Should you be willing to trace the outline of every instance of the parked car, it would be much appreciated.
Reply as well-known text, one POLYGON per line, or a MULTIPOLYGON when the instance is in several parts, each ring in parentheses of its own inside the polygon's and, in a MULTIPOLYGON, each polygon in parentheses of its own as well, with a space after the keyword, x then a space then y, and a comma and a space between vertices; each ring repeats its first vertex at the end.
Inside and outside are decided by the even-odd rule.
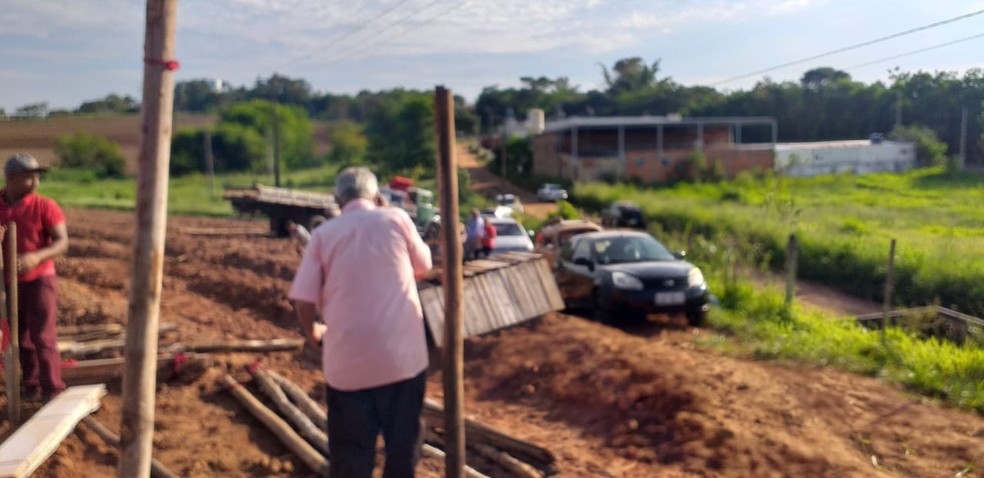
POLYGON ((627 201, 617 201, 612 204, 602 212, 602 225, 605 227, 614 228, 627 227, 644 229, 646 226, 644 216, 641 207, 634 203, 627 201))
POLYGON ((556 259, 562 244, 566 243, 573 236, 584 233, 601 231, 603 228, 598 224, 585 220, 562 220, 545 225, 541 231, 537 234, 534 246, 534 251, 543 254, 548 260, 552 267, 556 267, 557 264, 556 259))
POLYGON ((507 218, 511 218, 514 212, 512 208, 505 206, 496 206, 495 208, 489 209, 482 209, 480 212, 483 217, 507 218))
POLYGON ((503 206, 508 207, 517 212, 523 212, 524 208, 520 201, 518 197, 513 194, 507 193, 497 195, 495 199, 498 206, 503 206))
POLYGON ((486 217, 485 220, 490 222, 495 227, 496 235, 491 255, 515 251, 520 252, 532 252, 534 249, 533 243, 524 227, 514 219, 510 218, 506 218, 486 217))
POLYGON ((663 244, 645 232, 619 230, 585 233, 574 236, 563 245, 555 275, 562 295, 568 306, 585 306, 592 309, 597 320, 607 323, 644 318, 651 314, 666 313, 685 313, 690 324, 699 326, 705 319, 710 298, 708 287, 699 268, 682 259, 683 253, 672 254, 663 244))
POLYGON ((560 184, 552 183, 543 183, 537 191, 537 196, 540 201, 559 201, 568 199, 568 192, 560 184))

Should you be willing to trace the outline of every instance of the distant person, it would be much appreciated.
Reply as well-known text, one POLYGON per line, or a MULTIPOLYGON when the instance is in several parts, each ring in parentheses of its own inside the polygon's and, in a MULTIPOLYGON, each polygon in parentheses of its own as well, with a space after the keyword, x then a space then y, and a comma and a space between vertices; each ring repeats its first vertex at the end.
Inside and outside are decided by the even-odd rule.
POLYGON ((476 258, 478 252, 482 246, 481 241, 484 236, 484 226, 486 221, 482 217, 478 209, 472 209, 470 218, 466 224, 466 239, 463 254, 464 260, 471 260, 476 258))
POLYGON ((495 240, 497 233, 495 228, 491 221, 485 219, 483 229, 483 237, 480 239, 482 247, 480 251, 481 256, 487 258, 491 253, 494 247, 495 240))
POLYGON ((314 346, 322 347, 322 366, 327 384, 328 430, 331 477, 371 477, 374 464, 376 439, 381 432, 385 442, 385 477, 413 477, 422 444, 421 414, 426 382, 428 355, 422 311, 417 294, 416 280, 423 277, 432 267, 431 255, 407 213, 400 208, 388 207, 380 200, 376 176, 366 168, 357 167, 344 169, 336 181, 335 193, 342 214, 314 230, 289 293, 301 323, 303 333, 314 346))
POLYGON ((49 170, 28 153, 18 153, 8 159, 4 167, 5 187, 0 193, 0 235, 5 235, 11 223, 16 224, 18 306, 20 358, 24 397, 39 397, 46 402, 66 389, 61 374, 61 360, 57 342, 57 315, 58 285, 53 258, 63 255, 67 251, 69 243, 64 213, 55 201, 37 194, 41 173, 49 170))
POLYGON ((292 220, 287 220, 286 227, 291 239, 292 244, 299 255, 303 255, 305 249, 310 239, 310 232, 302 225, 296 223, 292 220))

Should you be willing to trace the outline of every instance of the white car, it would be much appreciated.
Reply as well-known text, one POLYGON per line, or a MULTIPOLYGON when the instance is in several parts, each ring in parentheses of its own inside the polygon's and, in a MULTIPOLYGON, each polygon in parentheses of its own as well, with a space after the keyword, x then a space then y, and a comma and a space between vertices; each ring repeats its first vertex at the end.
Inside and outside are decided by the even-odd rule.
POLYGON ((550 183, 545 183, 537 190, 537 196, 540 201, 559 201, 568 199, 568 192, 560 184, 550 183))
POLYGON ((485 220, 491 223, 496 231, 496 235, 491 253, 492 255, 497 254, 515 251, 522 252, 532 252, 534 248, 533 243, 528 233, 522 225, 515 220, 510 218, 502 218, 486 217, 485 220))

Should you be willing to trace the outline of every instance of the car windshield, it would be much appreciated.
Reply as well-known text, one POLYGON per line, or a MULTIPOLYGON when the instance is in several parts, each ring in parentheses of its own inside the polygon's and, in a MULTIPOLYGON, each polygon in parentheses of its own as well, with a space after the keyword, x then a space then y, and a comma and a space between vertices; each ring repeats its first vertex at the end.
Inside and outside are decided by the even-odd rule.
POLYGON ((515 197, 510 195, 511 196, 503 196, 499 198, 499 204, 507 206, 513 204, 515 201, 515 197))
POLYGON ((524 235, 521 229, 518 224, 514 223, 494 223, 495 230, 497 236, 522 236, 524 235))
POLYGON ((594 241, 593 246, 597 262, 601 264, 611 264, 656 261, 668 261, 676 259, 661 243, 649 236, 622 236, 616 237, 599 239, 594 241))
POLYGON ((547 190, 558 190, 562 187, 558 184, 545 184, 544 183, 543 188, 547 190))

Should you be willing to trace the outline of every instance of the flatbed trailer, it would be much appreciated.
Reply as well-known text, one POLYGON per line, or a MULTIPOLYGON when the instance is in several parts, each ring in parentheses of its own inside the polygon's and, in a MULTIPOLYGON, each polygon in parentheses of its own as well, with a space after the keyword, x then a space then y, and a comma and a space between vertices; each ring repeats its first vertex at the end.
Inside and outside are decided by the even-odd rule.
POLYGON ((223 199, 230 201, 235 211, 244 214, 263 214, 269 218, 270 228, 270 233, 277 236, 288 236, 287 222, 292 221, 310 229, 313 221, 329 217, 328 211, 338 208, 333 195, 329 194, 300 191, 292 189, 264 186, 258 184, 248 188, 226 188, 223 193, 223 199))

